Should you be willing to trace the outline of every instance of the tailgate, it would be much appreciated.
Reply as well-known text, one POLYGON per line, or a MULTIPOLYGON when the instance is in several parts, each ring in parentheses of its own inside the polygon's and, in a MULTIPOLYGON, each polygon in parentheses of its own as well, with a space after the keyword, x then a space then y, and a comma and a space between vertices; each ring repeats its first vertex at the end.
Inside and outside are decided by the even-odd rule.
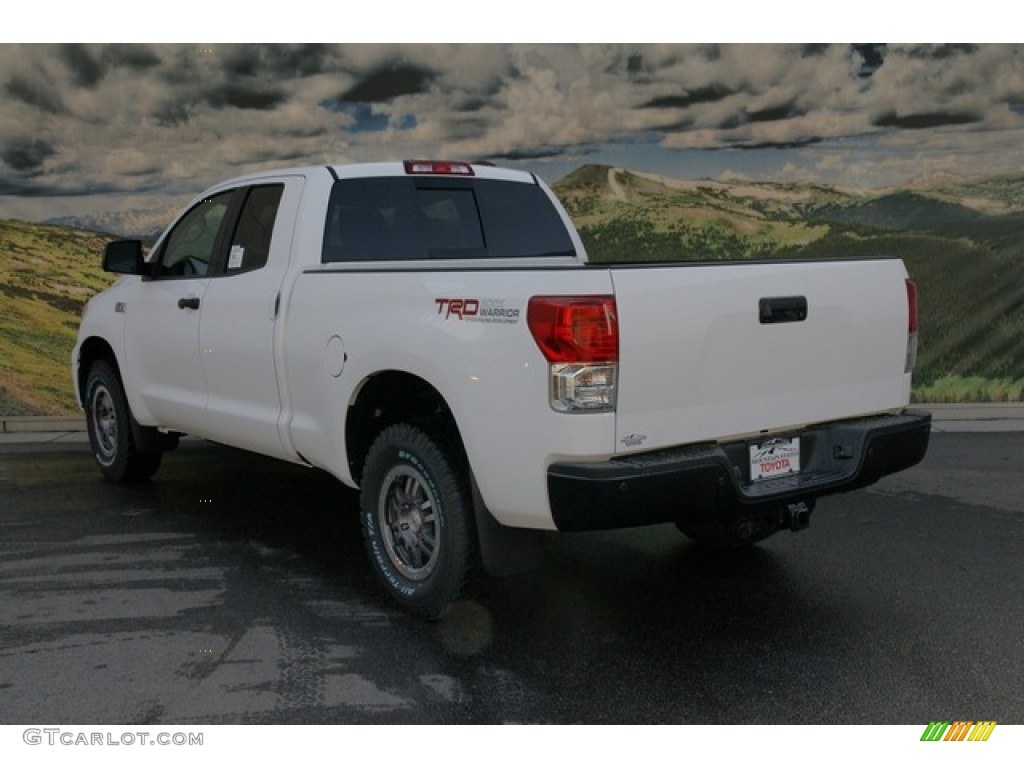
POLYGON ((909 399, 910 375, 904 373, 908 325, 906 271, 899 260, 790 263, 735 263, 613 268, 620 341, 616 439, 618 451, 643 450, 786 430, 805 425, 901 408, 909 399))

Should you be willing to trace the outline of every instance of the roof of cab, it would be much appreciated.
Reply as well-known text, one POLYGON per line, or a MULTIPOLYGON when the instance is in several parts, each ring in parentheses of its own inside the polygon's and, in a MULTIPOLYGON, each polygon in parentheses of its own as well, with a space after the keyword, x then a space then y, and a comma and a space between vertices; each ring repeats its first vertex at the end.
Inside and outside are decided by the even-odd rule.
MULTIPOLYGON (((312 177, 318 174, 329 173, 334 179, 410 175, 406 169, 406 161, 316 165, 268 169, 220 181, 206 188, 198 197, 235 186, 254 183, 267 179, 288 176, 301 176, 312 177)), ((456 163, 452 161, 429 161, 449 164, 470 165, 473 171, 472 175, 419 173, 414 175, 421 177, 434 175, 447 178, 479 178, 512 181, 524 183, 537 183, 537 178, 529 172, 499 167, 487 164, 465 163, 456 163)))
MULTIPOLYGON (((342 164, 329 166, 339 178, 353 178, 375 176, 399 176, 412 175, 407 170, 407 162, 389 162, 342 164)), ((417 161, 417 163, 428 163, 433 162, 445 165, 471 166, 473 172, 471 177, 535 183, 536 179, 532 174, 524 171, 498 167, 493 165, 451 161, 417 161)), ((463 174, 437 173, 418 173, 419 176, 430 175, 463 178, 468 176, 463 174)))

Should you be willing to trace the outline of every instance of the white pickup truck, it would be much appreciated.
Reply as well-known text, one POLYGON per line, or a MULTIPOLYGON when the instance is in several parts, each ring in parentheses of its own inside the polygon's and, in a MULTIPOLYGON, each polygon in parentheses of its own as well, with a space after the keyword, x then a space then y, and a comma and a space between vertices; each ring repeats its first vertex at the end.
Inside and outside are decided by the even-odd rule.
POLYGON ((73 356, 73 378, 96 460, 105 476, 118 482, 150 477, 183 433, 325 470, 361 492, 362 526, 371 563, 394 598, 411 613, 435 618, 459 595, 472 565, 506 573, 534 557, 539 531, 601 529, 671 522, 698 543, 719 547, 748 545, 780 530, 805 528, 817 497, 864 486, 923 459, 929 439, 930 415, 907 410, 917 341, 916 291, 900 260, 590 265, 580 238, 552 192, 533 174, 481 164, 412 161, 291 169, 239 177, 208 189, 195 199, 145 256, 140 241, 113 241, 104 254, 104 268, 125 276, 87 304, 73 356))

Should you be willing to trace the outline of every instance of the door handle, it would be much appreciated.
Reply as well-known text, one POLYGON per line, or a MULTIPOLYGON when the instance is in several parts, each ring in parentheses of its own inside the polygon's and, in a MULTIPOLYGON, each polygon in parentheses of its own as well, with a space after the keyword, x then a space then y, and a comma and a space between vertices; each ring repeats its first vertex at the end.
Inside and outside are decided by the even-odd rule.
POLYGON ((803 322, 808 317, 808 303, 806 297, 801 296, 762 298, 759 302, 759 319, 761 324, 803 322))
POLYGON ((200 305, 200 301, 199 297, 192 296, 190 297, 184 297, 178 299, 177 306, 181 309, 199 309, 200 305))

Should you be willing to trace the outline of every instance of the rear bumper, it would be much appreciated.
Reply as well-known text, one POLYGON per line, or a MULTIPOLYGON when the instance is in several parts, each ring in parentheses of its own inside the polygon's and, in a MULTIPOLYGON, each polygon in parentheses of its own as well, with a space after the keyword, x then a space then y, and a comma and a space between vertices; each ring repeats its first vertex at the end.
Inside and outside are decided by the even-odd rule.
POLYGON ((729 521, 755 511, 813 499, 870 485, 882 477, 918 464, 927 452, 932 416, 923 412, 907 411, 898 415, 886 415, 821 425, 790 433, 801 437, 801 474, 752 483, 748 480, 748 442, 682 447, 650 453, 630 455, 601 462, 557 463, 548 468, 548 492, 554 521, 559 530, 597 530, 673 522, 729 521))

